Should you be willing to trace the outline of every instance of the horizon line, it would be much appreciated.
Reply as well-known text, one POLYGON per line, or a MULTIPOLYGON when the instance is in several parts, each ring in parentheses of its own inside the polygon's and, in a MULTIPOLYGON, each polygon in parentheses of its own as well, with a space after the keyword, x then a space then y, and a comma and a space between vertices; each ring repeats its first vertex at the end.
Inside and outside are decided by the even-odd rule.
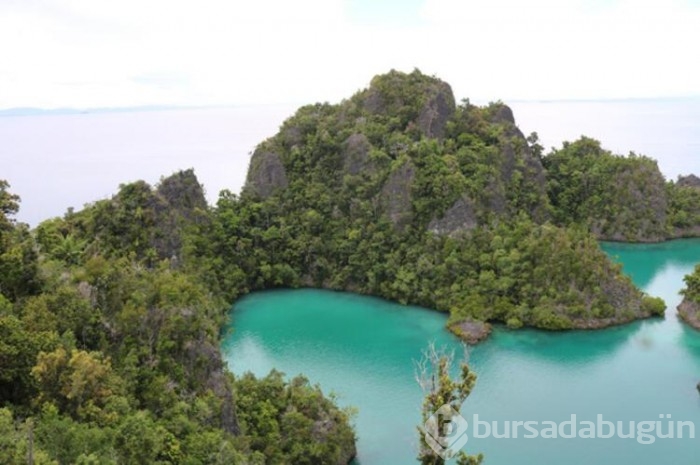
MULTIPOLYGON (((154 104, 115 106, 76 107, 64 106, 56 107, 20 106, 0 108, 0 116, 22 116, 55 115, 102 113, 135 112, 181 110, 193 110, 281 106, 303 106, 318 103, 331 103, 327 102, 301 103, 287 102, 243 103, 199 104, 154 104)), ((467 97, 458 101, 469 100, 475 102, 487 104, 492 102, 515 103, 539 103, 543 104, 560 103, 593 103, 616 102, 640 102, 663 101, 700 100, 700 95, 692 95, 690 96, 631 97, 601 98, 547 98, 525 99, 521 98, 511 99, 495 99, 471 98, 467 97)))

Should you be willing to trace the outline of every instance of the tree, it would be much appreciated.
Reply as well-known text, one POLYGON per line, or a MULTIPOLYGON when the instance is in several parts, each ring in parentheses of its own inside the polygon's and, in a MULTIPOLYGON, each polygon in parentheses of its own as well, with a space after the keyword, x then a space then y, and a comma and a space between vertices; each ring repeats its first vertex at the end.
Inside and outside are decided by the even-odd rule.
POLYGON ((8 217, 15 214, 16 214, 19 208, 19 196, 8 192, 9 184, 7 181, 0 179, 0 231, 6 230, 11 228, 13 221, 8 217))
POLYGON ((106 358, 99 352, 89 352, 73 349, 69 354, 62 346, 49 353, 42 352, 38 355, 36 366, 31 370, 40 390, 39 401, 52 402, 65 412, 76 418, 87 420, 102 419, 106 416, 103 410, 110 398, 121 393, 121 379, 113 372, 110 359, 106 358))
POLYGON ((53 350, 57 342, 56 333, 42 331, 32 332, 27 330, 19 319, 12 315, 1 315, 0 320, 0 405, 11 403, 17 405, 27 404, 35 389, 35 384, 30 373, 40 351, 53 350))
POLYGON ((426 394, 422 407, 422 424, 418 428, 420 435, 420 448, 418 459, 423 465, 444 465, 447 459, 456 458, 458 465, 479 465, 483 459, 483 455, 474 456, 468 455, 463 451, 457 452, 451 449, 459 443, 456 437, 454 441, 444 441, 448 435, 456 432, 458 436, 466 431, 453 431, 460 419, 463 424, 464 420, 460 414, 462 405, 471 392, 476 383, 477 375, 471 371, 467 363, 460 363, 460 374, 459 379, 452 379, 450 374, 454 359, 454 352, 438 351, 432 343, 423 353, 423 357, 416 365, 416 380, 426 394))

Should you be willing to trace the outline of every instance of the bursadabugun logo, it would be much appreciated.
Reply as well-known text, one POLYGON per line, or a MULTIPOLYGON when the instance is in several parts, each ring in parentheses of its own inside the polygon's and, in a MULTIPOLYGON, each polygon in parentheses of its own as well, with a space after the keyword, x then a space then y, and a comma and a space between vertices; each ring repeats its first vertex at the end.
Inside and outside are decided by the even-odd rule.
POLYGON ((657 440, 676 439, 695 439, 695 424, 690 421, 674 421, 671 414, 661 414, 658 419, 645 421, 606 420, 602 414, 597 415, 595 421, 587 420, 579 420, 576 414, 571 414, 568 420, 559 422, 549 421, 488 421, 474 414, 469 421, 448 405, 444 405, 429 418, 425 425, 425 440, 429 447, 443 458, 453 457, 469 441, 468 431, 471 424, 471 437, 475 439, 487 438, 506 439, 532 439, 536 438, 551 439, 608 439, 612 438, 631 439, 642 445, 654 444, 657 440))
POLYGON ((467 420, 449 405, 445 404, 432 415, 428 419, 424 425, 424 439, 428 446, 437 454, 444 459, 451 458, 461 449, 465 446, 468 441, 467 431, 469 426, 467 420))

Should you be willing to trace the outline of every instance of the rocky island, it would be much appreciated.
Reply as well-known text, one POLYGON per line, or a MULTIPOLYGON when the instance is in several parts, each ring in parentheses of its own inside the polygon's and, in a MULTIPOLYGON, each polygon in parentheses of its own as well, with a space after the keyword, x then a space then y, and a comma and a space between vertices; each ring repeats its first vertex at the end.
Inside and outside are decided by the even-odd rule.
MULTIPOLYGON (((305 106, 285 122, 277 135, 261 143, 253 155, 242 196, 221 201, 217 215, 238 216, 238 223, 260 228, 257 238, 251 229, 235 231, 241 238, 271 251, 264 259, 267 272, 252 287, 287 286, 310 286, 358 292, 450 312, 449 328, 468 341, 475 342, 488 335, 487 321, 551 329, 598 328, 664 313, 664 303, 643 295, 599 249, 596 238, 657 240, 667 236, 667 186, 654 161, 638 156, 618 157, 603 150, 598 142, 586 137, 544 157, 535 135, 526 138, 516 125, 511 109, 499 102, 481 108, 465 101, 457 105, 449 84, 416 71, 406 74, 394 71, 374 78, 369 87, 337 105, 321 104, 305 106), (582 188, 576 169, 592 177, 598 171, 587 166, 603 163, 620 167, 582 188), (605 211, 608 215, 622 214, 623 223, 592 219, 588 213, 611 199, 616 200, 605 211), (624 197, 603 187, 619 175, 624 182, 615 184, 624 197)), ((251 268, 228 271, 249 274, 251 268)))

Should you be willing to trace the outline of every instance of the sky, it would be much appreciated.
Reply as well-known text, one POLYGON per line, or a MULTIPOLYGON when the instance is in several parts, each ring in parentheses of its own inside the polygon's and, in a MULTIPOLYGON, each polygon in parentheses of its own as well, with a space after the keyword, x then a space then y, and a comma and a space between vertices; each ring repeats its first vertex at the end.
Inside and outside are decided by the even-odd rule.
POLYGON ((125 107, 147 105, 227 105, 336 102, 367 86, 372 76, 393 69, 409 71, 415 68, 451 83, 458 99, 500 100, 607 99, 700 96, 700 0, 197 0, 0 0, 0 109, 18 107, 59 108, 125 107))

